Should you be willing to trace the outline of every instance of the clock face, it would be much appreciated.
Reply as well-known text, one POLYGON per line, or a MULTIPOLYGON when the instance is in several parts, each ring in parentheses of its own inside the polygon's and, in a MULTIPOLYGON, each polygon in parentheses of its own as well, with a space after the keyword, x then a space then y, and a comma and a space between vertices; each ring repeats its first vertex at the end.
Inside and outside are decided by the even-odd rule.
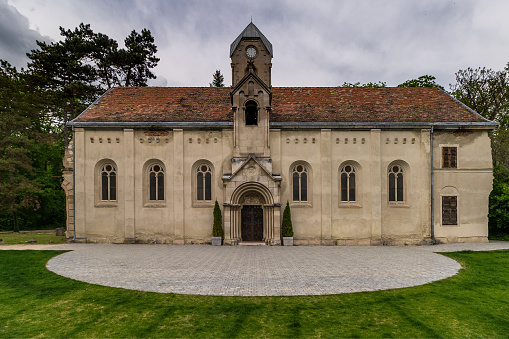
POLYGON ((255 48, 251 46, 246 49, 246 55, 250 58, 254 58, 256 56, 257 52, 255 48))

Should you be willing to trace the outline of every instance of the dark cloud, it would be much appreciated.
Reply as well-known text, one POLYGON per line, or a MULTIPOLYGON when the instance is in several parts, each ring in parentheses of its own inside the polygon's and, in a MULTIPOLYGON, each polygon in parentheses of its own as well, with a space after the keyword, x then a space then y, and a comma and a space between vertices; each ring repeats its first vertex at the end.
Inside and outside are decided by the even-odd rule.
POLYGON ((26 67, 28 59, 25 54, 38 47, 36 46, 36 40, 43 41, 50 41, 49 37, 44 37, 39 33, 29 28, 29 22, 27 18, 19 13, 17 9, 7 3, 7 0, 0 0, 0 59, 6 60, 14 66, 19 67, 26 67))
MULTIPOLYGON (((251 19, 274 45, 273 86, 333 86, 348 82, 370 82, 384 81, 393 86, 425 74, 434 75, 445 88, 454 80, 454 75, 460 68, 484 66, 501 70, 509 60, 509 22, 506 17, 509 10, 509 2, 505 0, 478 1, 474 0, 421 0, 417 1, 399 0, 384 1, 364 0, 284 0, 280 1, 262 0, 248 2, 235 0, 108 0, 69 1, 65 0, 41 0, 28 2, 24 0, 8 0, 22 13, 29 18, 31 27, 38 27, 42 33, 59 40, 58 27, 74 28, 81 22, 90 23, 94 31, 109 35, 121 44, 132 29, 149 28, 153 34, 161 60, 154 73, 162 77, 158 83, 173 86, 208 86, 216 69, 221 69, 227 85, 230 81, 229 45, 249 23, 251 19)), ((22 41, 27 36, 28 22, 10 6, 9 18, 18 17, 19 35, 16 29, 3 30, 4 23, 2 19, 2 41, 22 41)), ((0 0, 2 15, 7 4, 4 0, 0 0)))

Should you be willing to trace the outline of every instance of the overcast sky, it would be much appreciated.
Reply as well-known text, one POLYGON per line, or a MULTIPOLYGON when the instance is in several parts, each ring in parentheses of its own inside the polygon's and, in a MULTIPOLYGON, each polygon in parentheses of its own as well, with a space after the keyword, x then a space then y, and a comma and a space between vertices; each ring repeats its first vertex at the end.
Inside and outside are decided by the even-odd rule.
POLYGON ((337 86, 347 82, 372 82, 385 81, 390 87, 425 74, 435 75, 438 82, 447 89, 455 80, 455 73, 460 69, 483 66, 501 71, 509 61, 509 0, 289 0, 285 1, 269 0, 244 1, 236 0, 85 0, 0 0, 0 56, 19 68, 27 65, 26 53, 36 47, 35 40, 60 41, 59 26, 73 29, 82 22, 89 23, 94 31, 103 33, 115 39, 122 45, 125 37, 133 30, 149 29, 154 36, 160 61, 154 72, 158 77, 150 85, 163 86, 208 86, 216 69, 221 69, 227 86, 231 84, 229 46, 253 18, 253 22, 272 43, 274 54, 272 73, 272 86, 337 86))

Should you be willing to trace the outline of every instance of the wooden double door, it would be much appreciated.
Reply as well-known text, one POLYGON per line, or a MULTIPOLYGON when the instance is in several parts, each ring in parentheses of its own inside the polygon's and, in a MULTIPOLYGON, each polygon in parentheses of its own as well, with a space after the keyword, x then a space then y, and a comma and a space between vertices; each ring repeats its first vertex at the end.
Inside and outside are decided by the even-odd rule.
POLYGON ((244 205, 241 211, 241 231, 242 241, 263 241, 263 210, 262 206, 258 205, 244 205))

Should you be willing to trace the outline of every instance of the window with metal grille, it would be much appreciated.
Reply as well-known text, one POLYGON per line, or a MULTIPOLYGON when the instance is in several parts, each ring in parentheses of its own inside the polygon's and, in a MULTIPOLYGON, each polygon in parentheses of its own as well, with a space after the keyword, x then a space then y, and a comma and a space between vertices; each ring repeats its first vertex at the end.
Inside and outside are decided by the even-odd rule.
POLYGON ((442 168, 457 168, 457 147, 442 147, 442 168))
POLYGON ((111 164, 106 164, 101 167, 101 201, 116 201, 116 168, 111 164))
POLYGON ((442 224, 445 225, 456 225, 458 224, 457 219, 457 196, 442 196, 442 224))

